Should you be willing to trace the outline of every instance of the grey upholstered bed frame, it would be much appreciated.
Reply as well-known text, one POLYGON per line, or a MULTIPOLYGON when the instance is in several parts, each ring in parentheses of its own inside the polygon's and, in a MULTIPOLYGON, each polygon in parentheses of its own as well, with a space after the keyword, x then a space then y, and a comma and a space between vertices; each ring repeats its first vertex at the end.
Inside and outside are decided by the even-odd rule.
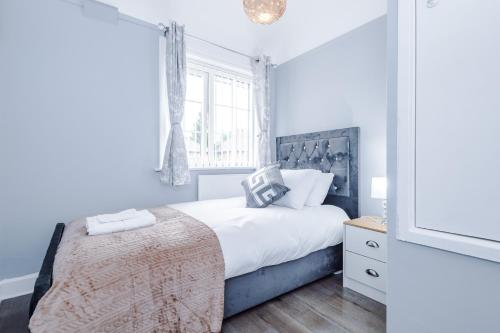
MULTIPOLYGON (((323 172, 331 172, 335 174, 334 180, 324 204, 331 204, 343 208, 351 218, 358 217, 358 160, 359 128, 343 129, 280 137, 276 138, 276 147, 277 161, 283 169, 317 169, 323 172)), ((315 252, 303 258, 273 266, 265 267, 253 272, 226 280, 225 293, 225 305, 224 314, 226 318, 269 300, 342 269, 342 243, 334 246, 315 252)))
POLYGON ((351 218, 358 217, 358 173, 359 161, 358 156, 359 146, 359 127, 350 128, 304 134, 280 137, 276 138, 276 146, 277 160, 280 164, 282 169, 318 169, 325 173, 330 172, 335 174, 334 180, 324 204, 331 204, 344 209, 351 218))
MULTIPOLYGON (((281 137, 276 138, 277 161, 285 169, 299 169, 312 168, 335 174, 334 181, 324 204, 332 204, 344 209, 351 218, 358 217, 358 155, 359 127, 281 137)), ((256 271, 225 280, 225 294, 224 317, 229 317, 309 283, 333 273, 342 268, 342 243, 313 253, 305 257, 292 261, 273 266, 264 267, 256 271)), ((54 257, 64 230, 64 224, 57 225, 36 283, 30 307, 30 316, 39 300, 51 286, 54 257)))

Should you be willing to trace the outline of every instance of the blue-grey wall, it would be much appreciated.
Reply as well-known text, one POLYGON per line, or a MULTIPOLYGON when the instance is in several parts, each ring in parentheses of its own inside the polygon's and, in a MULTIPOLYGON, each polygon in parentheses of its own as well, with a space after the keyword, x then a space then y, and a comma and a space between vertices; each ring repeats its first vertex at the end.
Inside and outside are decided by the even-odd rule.
POLYGON ((121 20, 110 23, 83 16, 81 7, 59 0, 1 0, 0 6, 0 279, 23 275, 38 271, 55 222, 67 222, 80 217, 132 207, 141 208, 182 201, 196 200, 197 176, 200 172, 193 172, 193 184, 173 189, 162 184, 153 169, 157 166, 158 136, 158 30, 121 20))
POLYGON ((357 126, 361 128, 360 141, 360 212, 364 215, 382 215, 381 201, 370 198, 370 189, 371 177, 386 175, 386 110, 387 106, 386 87, 386 17, 381 17, 322 46, 281 65, 276 70, 277 104, 275 124, 276 136, 287 135, 357 126))
POLYGON ((500 297, 500 264, 397 240, 395 226, 392 222, 396 219, 396 199, 395 192, 397 167, 396 158, 397 141, 396 137, 397 83, 397 0, 389 0, 388 19, 388 94, 389 98, 388 109, 388 173, 390 186, 389 195, 389 253, 388 296, 387 300, 388 312, 388 333, 395 333, 443 333, 500 332, 499 303, 500 297))

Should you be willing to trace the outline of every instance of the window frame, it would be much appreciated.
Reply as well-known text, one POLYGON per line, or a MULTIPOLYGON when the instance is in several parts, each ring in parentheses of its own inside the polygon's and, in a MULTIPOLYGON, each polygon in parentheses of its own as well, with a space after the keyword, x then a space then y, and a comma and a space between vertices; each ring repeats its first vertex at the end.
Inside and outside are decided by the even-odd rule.
MULTIPOLYGON (((250 170, 255 169, 255 162, 256 158, 255 153, 257 136, 255 131, 256 127, 256 119, 255 110, 253 104, 253 77, 250 71, 243 70, 213 62, 193 56, 188 55, 186 67, 187 67, 187 72, 194 71, 206 76, 205 98, 203 112, 203 127, 205 131, 202 135, 202 146, 205 141, 208 149, 208 156, 209 160, 202 162, 203 166, 188 167, 191 170, 229 170, 233 169, 244 170, 250 170), (250 123, 249 129, 250 133, 249 138, 249 160, 248 165, 236 166, 218 166, 214 165, 214 129, 215 124, 214 120, 215 112, 215 76, 218 75, 233 80, 244 82, 249 84, 249 101, 250 123)), ((233 113, 235 107, 233 99, 233 113)))
MULTIPOLYGON (((204 83, 204 96, 202 114, 202 124, 201 129, 202 127, 201 138, 201 146, 208 145, 209 148, 211 143, 207 143, 208 139, 204 134, 205 132, 208 133, 207 127, 210 125, 210 120, 208 119, 209 115, 210 105, 210 82, 209 73, 200 69, 196 68, 190 68, 188 65, 187 71, 187 75, 189 75, 189 72, 195 72, 200 75, 203 79, 204 83)), ((190 170, 195 169, 206 169, 203 167, 196 167, 194 168, 190 167, 190 170)), ((202 151, 200 154, 202 156, 202 160, 205 160, 205 156, 202 151)), ((185 130, 183 123, 183 134, 185 130)), ((185 102, 188 101, 186 97, 185 102)), ((183 120, 184 122, 185 116, 183 120)))

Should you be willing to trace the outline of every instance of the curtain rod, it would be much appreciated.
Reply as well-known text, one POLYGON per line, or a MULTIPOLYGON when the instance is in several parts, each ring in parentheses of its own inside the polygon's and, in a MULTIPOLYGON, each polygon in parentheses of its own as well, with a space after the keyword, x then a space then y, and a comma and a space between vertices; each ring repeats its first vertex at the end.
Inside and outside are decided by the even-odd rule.
MULTIPOLYGON (((217 47, 228 51, 248 58, 252 60, 259 61, 259 58, 255 57, 227 47, 221 45, 205 39, 185 32, 185 35, 192 38, 206 43, 217 47)), ((164 24, 159 22, 158 27, 159 29, 165 32, 168 31, 168 27, 164 24)), ((278 66, 276 64, 272 64, 273 68, 274 67, 278 66)))
MULTIPOLYGON (((210 41, 194 35, 185 32, 185 35, 192 38, 231 52, 248 58, 252 60, 259 61, 259 58, 255 56, 251 56, 242 52, 232 49, 210 41)), ((119 19, 135 24, 149 28, 154 28, 155 25, 137 18, 127 15, 119 13, 119 19)), ((83 2, 80 0, 62 0, 63 2, 80 7, 83 7, 83 2)), ((160 23, 155 26, 164 32, 168 30, 168 26, 162 23, 160 23)), ((274 67, 277 67, 276 63, 271 65, 274 67)))

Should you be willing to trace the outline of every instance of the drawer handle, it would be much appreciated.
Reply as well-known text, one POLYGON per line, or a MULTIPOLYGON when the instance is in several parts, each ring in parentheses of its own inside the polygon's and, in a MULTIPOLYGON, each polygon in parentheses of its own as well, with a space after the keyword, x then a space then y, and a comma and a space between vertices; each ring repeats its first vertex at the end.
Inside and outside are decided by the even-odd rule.
POLYGON ((374 241, 370 240, 369 239, 366 243, 367 246, 370 247, 374 248, 378 248, 380 247, 378 243, 374 241))
POLYGON ((372 269, 367 269, 365 270, 366 274, 367 274, 373 277, 377 277, 376 278, 380 276, 379 273, 372 269))

